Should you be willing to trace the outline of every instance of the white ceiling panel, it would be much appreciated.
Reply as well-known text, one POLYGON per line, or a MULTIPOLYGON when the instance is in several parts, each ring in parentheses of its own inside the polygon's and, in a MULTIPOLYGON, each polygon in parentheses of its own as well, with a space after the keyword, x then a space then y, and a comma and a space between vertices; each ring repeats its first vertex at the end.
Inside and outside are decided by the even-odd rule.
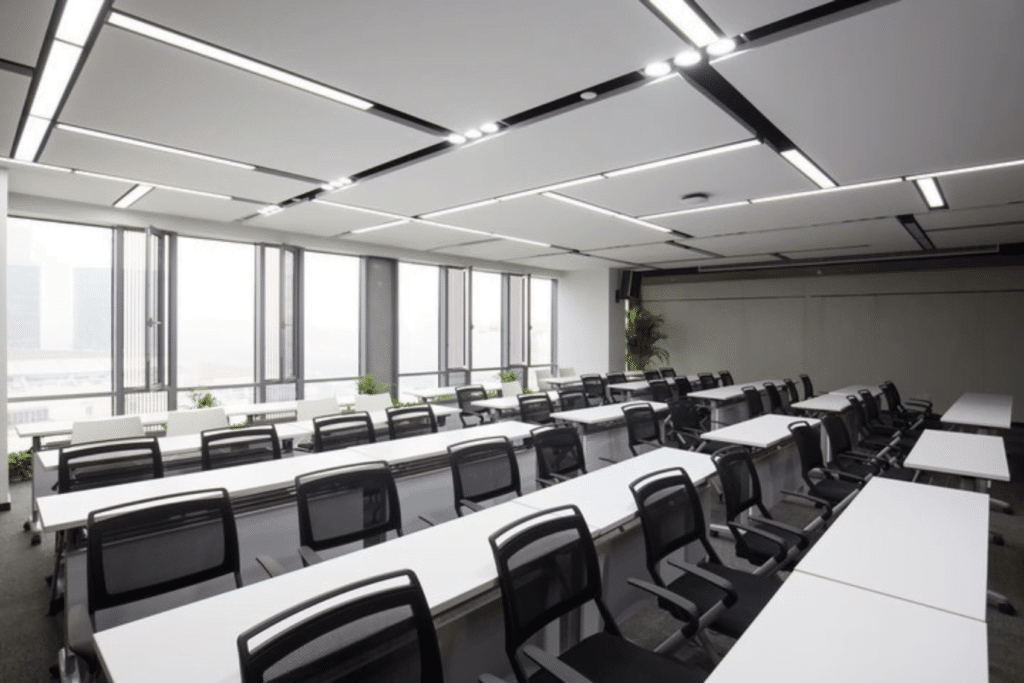
POLYGON ((774 262, 782 260, 770 254, 760 254, 735 257, 713 258, 700 258, 658 263, 656 268, 663 269, 708 267, 716 266, 737 265, 751 263, 774 262))
POLYGON ((925 231, 941 229, 968 227, 976 227, 1008 223, 1017 223, 1024 222, 1024 203, 1018 203, 998 206, 961 210, 935 211, 917 214, 915 218, 925 231))
POLYGON ((831 223, 912 213, 924 210, 926 206, 912 183, 901 182, 889 185, 824 193, 795 198, 651 220, 651 222, 669 227, 694 236, 702 236, 831 223))
POLYGON ((485 206, 438 217, 439 222, 552 244, 557 246, 575 249, 594 249, 665 241, 669 237, 664 233, 552 199, 535 195, 485 206))
POLYGON ((129 184, 92 178, 75 174, 36 169, 22 166, 12 166, 9 170, 9 191, 15 193, 40 196, 109 206, 133 186, 129 184))
POLYGON ((39 161, 47 163, 136 179, 271 203, 279 202, 312 189, 310 184, 287 178, 227 166, 55 129, 52 134, 39 161))
POLYGON ((663 243, 613 248, 587 252, 591 255, 600 257, 620 260, 640 264, 649 264, 667 261, 677 260, 681 257, 687 257, 692 253, 670 243, 662 242, 663 243))
POLYGON ((1024 166, 942 177, 937 179, 951 209, 986 206, 1024 201, 1024 166))
POLYGON ((28 77, 0 70, 0 154, 13 156, 13 144, 25 101, 31 81, 28 77))
POLYGON ((0 0, 0 58, 28 66, 35 67, 54 6, 54 0, 0 0))
POLYGON ((757 197, 811 190, 817 187, 776 153, 764 145, 756 147, 607 179, 561 190, 564 194, 630 215, 637 216, 685 209, 680 199, 683 194, 702 192, 709 195, 709 204, 727 203, 757 197))
POLYGON ((346 201, 400 213, 422 213, 516 192, 749 138, 750 133, 679 78, 670 78, 521 128, 355 186, 345 191, 346 201))
POLYGON ((697 3, 723 31, 728 36, 733 36, 785 18, 825 3, 827 0, 701 0, 697 3))
POLYGON ((1016 243, 1024 243, 1024 222, 1020 223, 971 228, 938 230, 928 232, 929 237, 937 248, 943 249, 1016 243))
MULTIPOLYGON (((338 206, 328 206, 319 203, 305 202, 270 216, 256 216, 245 223, 271 229, 323 236, 334 236, 357 229, 394 222, 390 219, 338 206)), ((253 214, 259 207, 253 206, 248 213, 253 214)))
POLYGON ((537 246, 510 240, 498 239, 473 244, 459 245, 441 248, 436 251, 471 258, 477 258, 498 261, 502 261, 517 258, 524 258, 546 254, 563 253, 559 250, 537 246))
POLYGON ((786 253, 795 251, 814 250, 836 247, 871 247, 875 253, 920 250, 919 246, 896 219, 888 218, 800 228, 792 228, 690 240, 684 244, 726 256, 733 256, 762 253, 786 253))
POLYGON ((130 209, 164 214, 177 215, 216 221, 233 221, 252 213, 255 207, 249 203, 227 200, 222 200, 159 189, 154 189, 133 205, 130 209))
POLYGON ((349 175, 436 142, 437 138, 410 128, 118 29, 109 25, 104 28, 60 117, 64 122, 326 180, 349 175))
POLYGON ((782 252, 782 255, 794 260, 821 259, 834 258, 848 256, 855 256, 878 253, 878 248, 868 245, 855 246, 821 249, 816 249, 788 252, 782 252))
POLYGON ((223 3, 204 0, 118 0, 119 8, 447 127, 460 130, 505 117, 640 68, 652 60, 671 57, 683 43, 637 1, 595 3, 588 0, 522 0, 481 4, 478 0, 446 0, 442 3, 377 0, 373 2, 339 2, 335 0, 236 3, 236 11, 226 11, 223 3))
POLYGON ((342 239, 385 246, 421 250, 430 250, 443 247, 480 241, 483 237, 464 232, 428 225, 412 223, 359 234, 345 234, 342 239))
POLYGON ((1024 50, 1019 49, 1020 27, 1024 25, 1024 4, 1017 0, 988 0, 982 3, 903 0, 758 49, 756 54, 723 61, 715 67, 816 162, 843 184, 1024 157, 1024 129, 1020 124, 1020 112, 1024 110, 1024 89, 1016 87, 1024 70, 1024 50))
POLYGON ((513 262, 521 265, 546 268, 555 270, 570 271, 604 268, 629 268, 631 264, 578 254, 567 253, 535 257, 514 260, 513 262))

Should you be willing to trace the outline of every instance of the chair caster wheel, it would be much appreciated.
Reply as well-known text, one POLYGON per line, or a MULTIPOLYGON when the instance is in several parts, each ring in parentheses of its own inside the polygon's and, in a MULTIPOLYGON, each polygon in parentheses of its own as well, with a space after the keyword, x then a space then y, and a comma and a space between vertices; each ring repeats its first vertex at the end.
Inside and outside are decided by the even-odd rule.
POLYGON ((709 530, 709 535, 716 538, 719 537, 719 532, 716 530, 711 529, 713 530, 709 530))
POLYGON ((1009 507, 1005 508, 1004 513, 1008 515, 1014 515, 1014 511, 1012 508, 1009 507))
POLYGON ((1004 614, 1012 616, 1016 615, 1016 611, 1012 604, 1008 603, 1000 603, 998 606, 998 611, 1004 614))
POLYGON ((53 579, 53 575, 49 575, 45 577, 45 582, 46 580, 47 585, 50 585, 51 584, 53 579))
POLYGON ((41 544, 41 535, 39 534, 34 534, 31 538, 30 543, 32 546, 36 546, 41 544))
POLYGON ((49 674, 52 679, 60 679, 60 673, 59 666, 55 665, 49 667, 49 674))
POLYGON ((50 607, 47 616, 54 616, 58 614, 64 610, 64 597, 60 597, 50 601, 50 607))
POLYGON ((1005 546, 1005 541, 1002 535, 994 534, 991 539, 993 544, 999 546, 1005 546))
POLYGON ((23 530, 27 532, 31 529, 31 522, 27 521, 23 523, 23 530))

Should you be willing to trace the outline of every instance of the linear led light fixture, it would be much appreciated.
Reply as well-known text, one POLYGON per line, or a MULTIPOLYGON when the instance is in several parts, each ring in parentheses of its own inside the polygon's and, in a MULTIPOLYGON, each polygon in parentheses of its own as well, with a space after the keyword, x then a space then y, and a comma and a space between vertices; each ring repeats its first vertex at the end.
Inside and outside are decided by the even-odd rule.
POLYGON ((232 200, 231 196, 220 194, 183 188, 145 181, 142 181, 110 175, 75 169, 74 173, 88 177, 125 183, 136 185, 149 185, 155 188, 216 199, 225 200, 232 200))
POLYGON ((832 193, 894 184, 902 182, 902 178, 887 179, 834 187, 826 189, 812 190, 752 199, 749 201, 753 204, 764 203, 832 193))
POLYGON ((57 40, 83 47, 92 31, 105 0, 67 0, 55 36, 57 40))
POLYGON ((257 213, 263 216, 268 217, 276 214, 281 212, 285 209, 278 205, 274 204, 270 204, 262 207, 256 211, 257 213))
POLYGON ((934 177, 927 177, 918 179, 914 181, 916 186, 930 209, 944 209, 949 207, 937 182, 934 177))
POLYGON ((342 177, 331 181, 327 182, 320 185, 320 189, 330 192, 336 191, 340 189, 352 186, 355 182, 351 177, 342 177))
POLYGON ((589 183, 596 181, 605 179, 604 175, 600 174, 558 183, 502 196, 495 198, 499 201, 507 201, 543 193, 589 183))
POLYGON ((116 208, 124 209, 128 208, 144 197, 147 194, 155 188, 150 185, 141 185, 137 185, 115 202, 113 206, 116 208))
POLYGON ((204 154, 121 136, 62 123, 55 125, 59 130, 131 145, 147 149, 174 154, 182 156, 215 163, 246 170, 256 170, 254 165, 234 161, 204 154))
POLYGON ((758 146, 762 143, 756 138, 739 142, 664 159, 604 173, 605 177, 612 178, 637 172, 649 170, 687 161, 699 159, 758 146))
POLYGON ((363 234, 379 230, 398 226, 409 223, 409 220, 399 220, 395 221, 350 231, 350 234, 363 234))
POLYGON ((651 5, 657 9, 661 14, 677 28, 698 48, 702 48, 719 40, 719 36, 715 32, 694 9, 682 0, 650 0, 651 5))
POLYGON ((498 235, 494 235, 503 239, 527 244, 540 247, 549 248, 552 246, 549 244, 523 238, 516 237, 504 235, 498 235))
POLYGON ((907 180, 912 181, 928 178, 935 178, 998 169, 1007 168, 1024 165, 1024 159, 983 165, 956 169, 933 173, 923 174, 907 177, 907 180))
POLYGON ((837 184, 830 178, 816 165, 801 152, 794 148, 780 152, 781 156, 785 159, 821 188, 826 189, 834 188, 837 184))
POLYGON ((471 234, 489 237, 497 237, 494 233, 487 232, 474 229, 446 224, 420 218, 414 218, 413 222, 451 230, 463 232, 471 234))
POLYGON ((122 13, 113 11, 107 22, 118 27, 243 70, 310 93, 334 101, 365 111, 373 107, 373 103, 328 86, 201 41, 163 28, 122 13))
POLYGON ((549 192, 545 192, 541 196, 560 201, 574 206, 619 219, 661 232, 670 233, 670 229, 629 216, 598 206, 562 195, 549 192))
POLYGON ((654 214, 641 216, 641 219, 646 220, 676 216, 718 210, 751 204, 750 200, 738 201, 715 205, 654 214))
POLYGON ((3 157, 0 157, 0 164, 10 164, 43 170, 47 170, 65 173, 70 173, 72 169, 63 167, 16 159, 3 157))
POLYGON ((498 199, 487 199, 443 210, 426 213, 421 215, 422 218, 431 218, 477 208, 491 205, 497 203, 498 199))
POLYGON ((402 215, 345 204, 317 199, 313 199, 312 203, 341 209, 345 209, 398 220, 409 221, 408 217, 402 215))

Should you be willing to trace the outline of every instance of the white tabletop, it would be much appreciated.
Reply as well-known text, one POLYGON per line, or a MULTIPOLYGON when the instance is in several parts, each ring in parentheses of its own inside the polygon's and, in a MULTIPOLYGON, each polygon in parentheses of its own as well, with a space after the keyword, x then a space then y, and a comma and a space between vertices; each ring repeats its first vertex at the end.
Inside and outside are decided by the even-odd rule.
POLYGON ((872 479, 797 566, 796 571, 829 579, 982 621, 986 615, 989 503, 988 495, 973 492, 877 478, 872 479))
POLYGON ((805 422, 813 427, 819 425, 820 421, 814 418, 788 416, 772 414, 768 414, 704 433, 700 436, 706 440, 735 444, 759 448, 768 448, 788 439, 792 435, 787 427, 795 422, 805 422))
MULTIPOLYGON (((451 400, 456 400, 456 389, 461 387, 448 386, 444 387, 438 387, 418 389, 410 389, 404 392, 423 400, 439 398, 443 396, 450 396, 451 400)), ((500 382, 485 382, 473 384, 478 384, 488 391, 500 390, 501 386, 500 382)), ((463 386, 471 386, 469 385, 460 385, 463 386)))
POLYGON ((860 390, 868 389, 875 397, 880 396, 883 392, 879 385, 850 385, 830 391, 829 393, 843 396, 852 395, 859 397, 860 390))
POLYGON ((989 680, 986 624, 814 576, 793 573, 708 678, 706 683, 822 683, 958 683, 989 680))
POLYGON ((959 397, 942 416, 941 421, 947 423, 999 429, 1010 429, 1012 420, 1012 409, 1013 397, 1009 395, 966 392, 959 397))
POLYGON ((597 536, 617 527, 637 516, 637 507, 628 485, 645 474, 673 467, 682 467, 697 485, 716 473, 709 455, 670 448, 659 448, 638 456, 518 498, 513 502, 537 510, 573 503, 580 508, 593 535, 597 536))
POLYGON ((551 385, 559 386, 564 385, 580 384, 582 381, 579 376, 566 376, 562 377, 554 377, 544 378, 544 381, 551 385))
POLYGON ((905 467, 987 480, 1006 481, 1010 480, 1005 444, 1001 436, 983 435, 925 429, 904 462, 905 467))
MULTIPOLYGON (((470 404, 475 407, 486 408, 491 410, 502 411, 518 410, 519 407, 518 396, 504 396, 473 401, 470 404)), ((550 391, 546 393, 552 401, 556 401, 558 397, 557 391, 550 391)), ((535 395, 539 392, 533 392, 528 395, 535 395)))
POLYGON ((790 407, 805 410, 839 413, 851 408, 850 404, 845 397, 845 395, 833 394, 823 394, 818 396, 795 403, 791 404, 790 407))
POLYGON ((566 411, 552 412, 551 417, 560 420, 579 423, 586 425, 600 424, 612 422, 624 421, 623 408, 632 405, 649 405, 656 413, 665 411, 669 408, 665 402, 649 402, 639 401, 596 406, 566 411))
POLYGON ((360 459, 382 461, 392 464, 446 454, 449 446, 466 441, 489 437, 504 436, 515 442, 528 437, 531 430, 539 426, 516 421, 503 421, 449 431, 445 431, 409 438, 352 446, 345 451, 357 455, 360 459))
POLYGON ((635 392, 644 390, 649 388, 649 381, 645 380, 638 380, 621 383, 609 384, 607 389, 629 392, 635 392))
POLYGON ((488 538, 491 533, 532 511, 522 506, 506 503, 268 580, 97 633, 95 639, 103 666, 112 683, 181 683, 236 683, 240 678, 236 639, 240 633, 268 618, 299 603, 343 585, 389 571, 409 568, 417 574, 434 615, 497 586, 497 574, 488 538), (158 666, 154 662, 154 646, 171 645, 180 656, 161 657, 158 666))
POLYGON ((743 397, 743 387, 752 386, 760 392, 765 392, 764 384, 770 382, 781 389, 785 387, 782 380, 765 379, 754 382, 750 382, 690 392, 687 397, 715 401, 726 401, 735 400, 743 397))
MULTIPOLYGON (((22 438, 54 436, 65 434, 70 435, 73 429, 73 421, 49 421, 47 422, 38 422, 15 425, 16 433, 22 438)), ((149 426, 166 423, 168 414, 166 411, 139 415, 143 426, 149 426)))

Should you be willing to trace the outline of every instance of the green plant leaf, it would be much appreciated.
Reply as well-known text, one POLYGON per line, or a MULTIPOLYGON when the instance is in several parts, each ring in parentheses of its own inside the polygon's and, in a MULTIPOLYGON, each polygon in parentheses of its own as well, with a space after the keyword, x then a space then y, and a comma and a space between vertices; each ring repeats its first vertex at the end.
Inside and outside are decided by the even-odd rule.
POLYGON ((627 323, 625 333, 627 367, 633 371, 641 371, 647 369, 653 359, 657 359, 664 363, 669 362, 669 352, 657 344, 660 340, 667 339, 667 335, 660 329, 664 322, 664 316, 660 314, 654 314, 641 305, 630 309, 627 314, 627 323))

